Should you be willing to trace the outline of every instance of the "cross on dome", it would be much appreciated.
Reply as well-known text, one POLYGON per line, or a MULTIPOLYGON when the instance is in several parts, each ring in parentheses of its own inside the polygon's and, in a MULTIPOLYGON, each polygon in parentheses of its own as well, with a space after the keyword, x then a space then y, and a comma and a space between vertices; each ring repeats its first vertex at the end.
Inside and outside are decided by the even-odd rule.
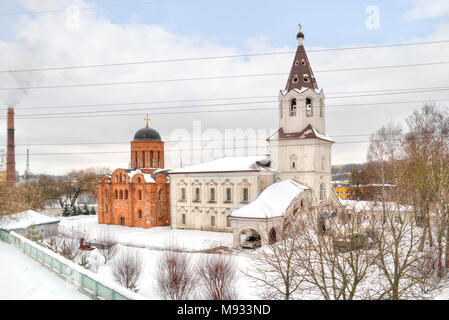
POLYGON ((146 122, 146 127, 150 126, 149 125, 149 121, 152 119, 149 118, 149 114, 146 114, 146 117, 144 119, 146 122))

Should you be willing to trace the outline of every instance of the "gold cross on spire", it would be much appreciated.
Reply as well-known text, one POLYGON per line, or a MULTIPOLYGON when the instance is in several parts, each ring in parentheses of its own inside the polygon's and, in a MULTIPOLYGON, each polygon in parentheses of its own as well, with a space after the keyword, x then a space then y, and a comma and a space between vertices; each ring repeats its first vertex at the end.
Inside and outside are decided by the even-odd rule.
POLYGON ((300 23, 298 24, 299 28, 300 33, 302 29, 302 24, 300 23))
POLYGON ((152 119, 150 119, 148 114, 145 115, 147 116, 143 119, 146 121, 146 127, 148 127, 149 121, 152 119))

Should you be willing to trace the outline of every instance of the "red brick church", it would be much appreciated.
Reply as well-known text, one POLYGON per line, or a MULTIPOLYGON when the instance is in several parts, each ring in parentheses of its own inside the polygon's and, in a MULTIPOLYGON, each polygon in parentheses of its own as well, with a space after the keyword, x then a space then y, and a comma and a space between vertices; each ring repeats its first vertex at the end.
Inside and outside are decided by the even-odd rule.
POLYGON ((169 178, 167 172, 164 168, 164 144, 159 133, 148 126, 148 118, 146 127, 137 131, 131 144, 131 169, 118 168, 111 175, 103 177, 98 187, 98 223, 103 224, 111 224, 147 228, 170 225, 169 178))

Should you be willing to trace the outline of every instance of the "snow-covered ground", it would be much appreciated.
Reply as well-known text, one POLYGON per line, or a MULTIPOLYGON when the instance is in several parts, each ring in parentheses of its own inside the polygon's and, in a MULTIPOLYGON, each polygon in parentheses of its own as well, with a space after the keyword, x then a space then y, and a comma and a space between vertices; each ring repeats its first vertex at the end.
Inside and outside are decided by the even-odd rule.
POLYGON ((0 241, 0 300, 31 300, 35 299, 48 300, 87 300, 89 297, 80 292, 70 281, 66 281, 59 277, 54 273, 42 265, 13 246, 0 241))
POLYGON ((93 240, 102 233, 108 230, 115 236, 120 244, 140 246, 152 249, 162 249, 169 240, 176 239, 181 242, 182 246, 185 250, 196 251, 209 249, 221 246, 232 247, 233 239, 232 233, 173 229, 169 227, 156 227, 148 229, 142 228, 113 225, 98 224, 98 216, 76 216, 74 217, 61 217, 60 227, 81 231, 88 235, 88 240, 93 240))
MULTIPOLYGON (((200 253, 204 250, 220 247, 229 247, 228 253, 232 254, 239 270, 238 275, 239 279, 237 283, 238 293, 239 299, 258 299, 250 281, 241 274, 240 270, 246 270, 251 262, 251 255, 255 253, 250 250, 239 250, 232 249, 233 239, 232 233, 172 229, 169 227, 157 227, 148 229, 142 228, 98 224, 97 220, 97 216, 76 216, 74 217, 61 217, 60 227, 80 231, 86 234, 88 239, 93 240, 98 235, 107 230, 113 234, 120 244, 120 249, 126 247, 135 247, 142 255, 144 263, 144 269, 139 288, 139 293, 150 299, 162 299, 156 287, 156 280, 155 280, 157 261, 162 254, 162 250, 168 242, 173 241, 182 246, 182 250, 191 252, 191 256, 194 261, 201 259, 207 253, 200 253)), ((101 262, 97 272, 102 278, 113 281, 111 270, 111 261, 106 266, 101 262)), ((95 250, 90 253, 90 259, 102 261, 102 257, 95 250)))

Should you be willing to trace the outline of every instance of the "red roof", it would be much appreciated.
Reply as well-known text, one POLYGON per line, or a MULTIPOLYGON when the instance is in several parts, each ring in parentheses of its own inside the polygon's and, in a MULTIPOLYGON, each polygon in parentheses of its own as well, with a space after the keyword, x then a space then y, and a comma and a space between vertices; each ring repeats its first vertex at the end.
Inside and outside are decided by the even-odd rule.
POLYGON ((295 89, 308 88, 315 89, 319 89, 315 78, 304 47, 301 43, 297 49, 297 51, 293 62, 288 80, 286 86, 286 90, 289 91, 295 89), (304 79, 308 77, 308 82, 304 79))

